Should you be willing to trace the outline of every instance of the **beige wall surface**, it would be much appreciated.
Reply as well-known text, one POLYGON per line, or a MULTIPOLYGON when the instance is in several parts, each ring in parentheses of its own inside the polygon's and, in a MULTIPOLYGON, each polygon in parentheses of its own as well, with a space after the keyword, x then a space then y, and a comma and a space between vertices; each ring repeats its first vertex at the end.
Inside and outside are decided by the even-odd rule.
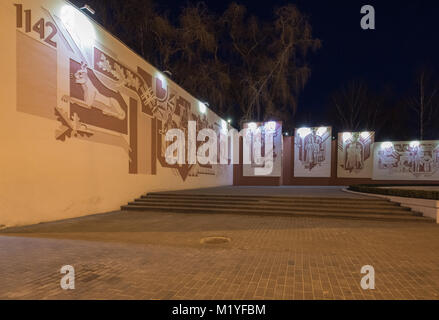
POLYGON ((37 0, 7 1, 0 1, 0 38, 2 42, 0 57, 2 76, 0 80, 0 140, 1 144, 0 169, 0 225, 20 225, 80 216, 95 213, 116 210, 122 205, 143 193, 154 191, 197 188, 233 184, 233 166, 207 166, 193 165, 171 166, 164 161, 165 140, 164 133, 169 128, 187 129, 187 120, 197 121, 197 129, 210 128, 220 131, 223 121, 208 108, 205 114, 198 111, 200 102, 163 75, 99 26, 61 0, 37 0))

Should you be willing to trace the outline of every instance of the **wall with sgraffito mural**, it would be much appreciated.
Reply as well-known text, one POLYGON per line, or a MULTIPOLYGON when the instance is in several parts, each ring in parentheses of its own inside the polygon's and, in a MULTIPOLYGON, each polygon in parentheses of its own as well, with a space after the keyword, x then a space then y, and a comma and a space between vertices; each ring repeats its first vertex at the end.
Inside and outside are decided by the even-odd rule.
POLYGON ((387 142, 375 143, 374 155, 373 180, 414 180, 420 181, 424 180, 439 181, 439 141, 409 141, 387 142))
POLYGON ((186 189, 233 184, 233 171, 231 165, 169 165, 165 160, 165 133, 170 128, 179 128, 186 132, 188 120, 196 121, 198 130, 205 128, 220 130, 224 120, 208 109, 200 108, 200 102, 149 64, 76 8, 61 0, 36 0, 6 1, 0 3, 1 48, 0 59, 2 74, 0 82, 0 138, 2 150, 0 160, 0 225, 17 225, 73 217, 118 209, 121 205, 145 192, 175 189, 186 189))
POLYGON ((344 132, 338 133, 337 148, 337 177, 342 178, 371 178, 373 165, 373 151, 375 132, 344 132))
POLYGON ((294 155, 294 177, 331 177, 331 167, 332 127, 316 127, 314 128, 300 128, 295 130, 294 155))

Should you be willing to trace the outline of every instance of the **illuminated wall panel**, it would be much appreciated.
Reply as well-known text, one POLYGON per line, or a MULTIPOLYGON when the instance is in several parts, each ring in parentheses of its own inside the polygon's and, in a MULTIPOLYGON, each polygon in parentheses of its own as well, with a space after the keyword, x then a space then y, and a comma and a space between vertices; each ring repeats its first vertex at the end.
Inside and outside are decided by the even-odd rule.
POLYGON ((210 187, 233 184, 233 169, 231 165, 169 164, 165 161, 165 150, 170 143, 164 139, 168 129, 177 128, 188 134, 188 121, 196 121, 197 131, 208 127, 220 135, 224 120, 109 33, 79 10, 62 0, 1 0, 0 5, 1 46, 0 65, 4 76, 0 81, 0 134, 3 152, 0 158, 0 209, 0 225, 26 224, 115 210, 132 199, 149 191, 210 187))
MULTIPOLYGON (((247 136, 243 140, 243 145, 247 144, 250 154, 249 159, 252 164, 243 164, 243 176, 248 177, 256 176, 275 177, 280 177, 282 173, 282 154, 283 150, 282 127, 282 122, 269 121, 264 123, 258 122, 244 123, 243 128, 248 129, 246 132, 247 136), (265 132, 270 132, 273 138, 272 146, 273 160, 265 159, 265 132), (258 168, 261 170, 259 174, 258 168), (265 168, 264 171, 260 169, 265 168), (267 174, 264 172, 270 172, 267 174)), ((243 152, 245 152, 245 147, 243 147, 243 152)))
POLYGON ((375 132, 344 132, 338 134, 337 167, 337 176, 341 178, 372 178, 373 160, 373 148, 375 132))
POLYGON ((294 143, 294 177, 330 177, 331 173, 331 153, 332 131, 332 127, 315 127, 313 128, 301 128, 295 130, 294 143))
POLYGON ((387 142, 375 143, 374 154, 373 179, 376 180, 439 180, 439 141, 402 141, 397 142, 387 142))

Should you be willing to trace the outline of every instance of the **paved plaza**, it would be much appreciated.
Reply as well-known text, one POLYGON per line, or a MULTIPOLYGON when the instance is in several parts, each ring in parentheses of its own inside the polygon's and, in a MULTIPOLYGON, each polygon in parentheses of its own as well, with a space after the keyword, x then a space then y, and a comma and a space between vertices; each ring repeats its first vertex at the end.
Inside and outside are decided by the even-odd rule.
POLYGON ((423 223, 367 221, 329 218, 190 214, 142 212, 114 212, 105 214, 3 230, 0 234, 0 299, 439 299, 439 225, 423 223), (63 291, 60 286, 60 269, 64 264, 75 267, 75 290, 63 291), (363 290, 359 284, 363 275, 359 272, 365 264, 375 268, 376 290, 363 290), (201 241, 207 237, 227 237, 231 242, 212 243, 201 241))

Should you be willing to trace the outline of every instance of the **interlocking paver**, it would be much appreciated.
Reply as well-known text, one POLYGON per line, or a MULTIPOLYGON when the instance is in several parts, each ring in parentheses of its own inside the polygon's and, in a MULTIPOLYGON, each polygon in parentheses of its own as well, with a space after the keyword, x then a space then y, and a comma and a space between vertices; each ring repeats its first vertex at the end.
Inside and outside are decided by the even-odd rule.
POLYGON ((0 298, 5 299, 439 299, 439 229, 438 225, 407 222, 388 222, 296 217, 276 217, 225 215, 175 214, 131 212, 113 212, 113 213, 5 230, 0 233, 0 298), (76 275, 75 290, 65 291, 60 288, 60 267, 68 264, 74 266, 76 275), (376 273, 376 290, 366 291, 361 288, 361 267, 366 264, 374 266, 376 273), (224 236, 232 239, 231 243, 223 245, 201 244, 200 239, 209 236, 224 236))

